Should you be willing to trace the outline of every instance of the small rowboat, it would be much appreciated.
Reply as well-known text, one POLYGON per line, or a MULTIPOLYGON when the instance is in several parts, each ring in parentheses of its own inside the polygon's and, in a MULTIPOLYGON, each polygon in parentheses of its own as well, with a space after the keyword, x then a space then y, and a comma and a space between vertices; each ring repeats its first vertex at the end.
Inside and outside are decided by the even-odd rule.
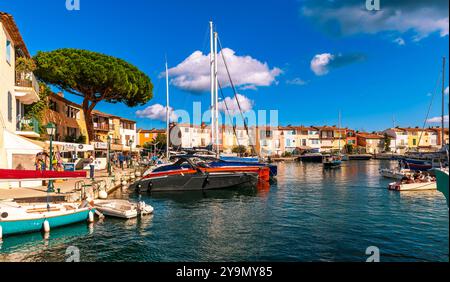
POLYGON ((436 181, 430 181, 428 182, 407 183, 395 182, 393 182, 388 185, 388 189, 390 190, 399 191, 411 191, 432 190, 436 190, 437 188, 436 181))
POLYGON ((117 200, 95 200, 94 203, 95 208, 103 214, 107 216, 129 219, 134 218, 140 215, 147 215, 153 213, 153 207, 142 202, 136 203, 132 203, 126 200, 115 199, 117 200))
POLYGON ((403 179, 404 177, 408 177, 412 175, 413 173, 411 170, 407 169, 399 169, 401 170, 395 169, 391 169, 383 168, 385 169, 380 169, 379 171, 382 176, 387 178, 391 178, 399 180, 403 179))

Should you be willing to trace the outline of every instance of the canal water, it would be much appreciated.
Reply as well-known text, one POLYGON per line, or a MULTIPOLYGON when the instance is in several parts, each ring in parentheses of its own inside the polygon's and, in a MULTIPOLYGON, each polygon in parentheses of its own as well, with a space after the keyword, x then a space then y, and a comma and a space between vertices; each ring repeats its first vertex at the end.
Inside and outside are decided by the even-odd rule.
MULTIPOLYGON (((347 161, 341 169, 323 170, 321 164, 280 163, 277 183, 270 186, 253 189, 199 193, 190 192, 144 196, 143 200, 155 207, 154 216, 126 221, 108 218, 103 222, 89 226, 83 223, 53 230, 48 239, 43 239, 41 233, 29 234, 5 238, 0 246, 0 261, 66 261, 68 247, 78 247, 81 261, 319 261, 363 261, 367 260, 366 249, 372 246, 378 248, 381 261, 449 261, 449 215, 444 196, 437 191, 423 192, 393 192, 386 189, 389 180, 380 178, 378 168, 395 166, 395 162, 372 160, 368 161, 347 161)), ((118 192, 116 196, 137 199, 135 195, 118 192)))

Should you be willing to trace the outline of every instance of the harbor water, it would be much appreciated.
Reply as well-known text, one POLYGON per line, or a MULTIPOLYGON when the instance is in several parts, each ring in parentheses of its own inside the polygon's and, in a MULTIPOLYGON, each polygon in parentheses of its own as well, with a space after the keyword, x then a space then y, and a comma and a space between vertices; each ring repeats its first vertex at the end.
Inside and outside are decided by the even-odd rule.
MULTIPOLYGON (((0 261, 65 261, 73 248, 79 250, 80 260, 87 261, 245 261, 367 261, 366 249, 371 246, 379 248, 381 262, 410 261, 449 261, 449 212, 443 195, 437 191, 413 192, 396 192, 385 189, 390 181, 379 176, 379 168, 396 166, 395 162, 377 160, 344 162, 342 168, 323 170, 321 164, 280 163, 278 181, 270 186, 256 189, 213 191, 202 193, 190 192, 146 195, 141 198, 156 209, 154 215, 140 219, 124 220, 108 218, 89 226, 83 223, 52 230, 47 240, 38 233, 7 237, 0 244, 0 261)), ((136 195, 118 191, 115 196, 138 200, 136 195)))

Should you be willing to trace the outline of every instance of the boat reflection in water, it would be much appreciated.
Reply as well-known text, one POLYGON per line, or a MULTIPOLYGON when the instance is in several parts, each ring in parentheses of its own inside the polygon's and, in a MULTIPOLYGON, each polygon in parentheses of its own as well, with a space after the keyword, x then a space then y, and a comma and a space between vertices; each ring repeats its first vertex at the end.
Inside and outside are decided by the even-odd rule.
POLYGON ((88 226, 84 223, 80 223, 64 227, 57 228, 51 231, 51 233, 38 233, 40 232, 21 234, 9 237, 1 242, 0 243, 0 261, 34 261, 32 262, 40 261, 45 257, 45 253, 56 248, 68 248, 73 240, 79 240, 80 238, 92 235, 94 228, 95 228, 93 223, 88 226))

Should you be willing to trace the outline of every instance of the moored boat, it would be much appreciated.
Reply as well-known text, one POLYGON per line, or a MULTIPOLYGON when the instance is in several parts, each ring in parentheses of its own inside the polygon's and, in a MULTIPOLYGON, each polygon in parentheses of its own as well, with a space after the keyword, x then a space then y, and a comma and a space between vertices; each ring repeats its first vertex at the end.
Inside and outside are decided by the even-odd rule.
POLYGON ((235 188, 245 186, 255 186, 262 175, 267 181, 270 173, 268 167, 211 167, 205 162, 200 162, 194 163, 193 157, 177 156, 177 161, 170 165, 161 167, 149 173, 130 187, 138 192, 155 192, 178 191, 208 190, 215 189, 235 188))
POLYGON ((22 233, 37 232, 43 230, 67 225, 88 220, 93 221, 95 209, 85 205, 80 205, 73 203, 51 204, 19 204, 15 202, 0 202, 0 238, 4 235, 12 235, 22 233))
POLYGON ((323 160, 323 167, 326 168, 337 168, 341 167, 342 161, 340 157, 338 156, 325 156, 323 160))
POLYGON ((147 215, 153 213, 153 207, 144 203, 145 202, 133 203, 126 200, 116 199, 111 200, 95 200, 94 203, 95 208, 99 211, 104 215, 108 216, 121 218, 128 219, 134 218, 140 215, 147 215))
POLYGON ((299 161, 306 162, 313 162, 318 163, 322 162, 323 158, 323 156, 321 153, 315 152, 311 152, 309 153, 305 153, 299 156, 298 159, 299 161))
POLYGON ((379 171, 382 176, 386 178, 390 178, 400 180, 413 174, 413 173, 411 170, 407 169, 393 169, 383 168, 385 169, 380 169, 379 171))
POLYGON ((446 169, 435 169, 433 170, 435 174, 436 178, 437 186, 437 190, 444 194, 444 195, 446 199, 447 205, 449 208, 449 172, 448 168, 446 169))
POLYGON ((351 160, 369 160, 373 157, 372 156, 371 154, 350 154, 349 156, 348 154, 348 159, 351 160))

